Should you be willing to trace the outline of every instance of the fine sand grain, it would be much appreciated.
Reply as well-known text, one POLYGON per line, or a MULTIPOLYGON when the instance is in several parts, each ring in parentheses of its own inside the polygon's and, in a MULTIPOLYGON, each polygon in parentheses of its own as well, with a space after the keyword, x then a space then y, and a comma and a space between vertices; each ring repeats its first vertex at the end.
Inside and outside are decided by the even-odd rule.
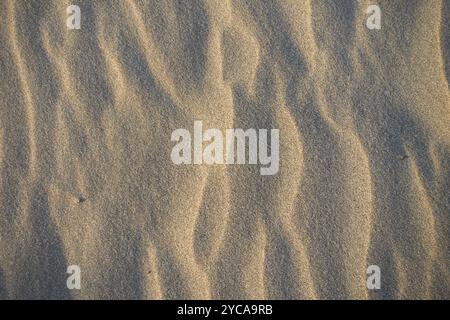
POLYGON ((449 236, 450 194, 450 0, 377 0, 382 12, 382 30, 369 30, 366 26, 368 0, 193 0, 135 1, 0 0, 0 299, 349 299, 450 299, 449 236), (195 120, 201 120, 206 128, 276 128, 280 130, 280 169, 274 176, 261 176, 257 165, 175 165, 170 159, 172 130, 192 127, 195 120), (66 29, 66 7, 76 3, 81 9, 81 30, 66 29), (367 266, 378 265, 381 271, 381 290, 366 289, 367 266), (81 270, 81 289, 69 290, 66 285, 68 265, 78 265, 81 270))

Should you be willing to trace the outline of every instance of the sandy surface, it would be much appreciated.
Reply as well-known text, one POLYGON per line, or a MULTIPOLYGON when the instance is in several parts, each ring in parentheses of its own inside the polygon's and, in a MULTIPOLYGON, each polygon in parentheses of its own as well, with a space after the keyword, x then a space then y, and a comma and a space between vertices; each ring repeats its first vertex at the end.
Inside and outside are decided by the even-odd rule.
POLYGON ((237 1, 47 1, 1 0, 0 5, 0 299, 49 298, 77 299, 106 298, 159 299, 186 298, 311 299, 450 298, 449 237, 450 192, 450 55, 449 32, 450 0, 378 1, 382 11, 382 30, 366 29, 366 9, 373 1, 323 0, 237 1), (280 171, 274 176, 261 176, 255 165, 174 165, 170 159, 172 130, 192 127, 195 119, 210 128, 278 128, 280 132, 280 171), (67 5, 79 4, 82 14, 81 30, 66 29, 67 5), (67 265, 80 265, 82 290, 69 290, 66 286, 67 265), (381 290, 366 289, 366 268, 373 264, 381 268, 381 290))

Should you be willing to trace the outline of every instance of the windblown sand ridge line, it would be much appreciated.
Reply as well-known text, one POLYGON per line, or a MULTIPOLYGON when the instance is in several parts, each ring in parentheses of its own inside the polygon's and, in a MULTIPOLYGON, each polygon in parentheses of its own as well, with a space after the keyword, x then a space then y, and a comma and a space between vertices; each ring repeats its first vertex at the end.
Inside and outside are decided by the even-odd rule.
POLYGON ((0 280, 0 298, 128 298, 169 299, 173 298, 226 299, 449 298, 449 256, 450 124, 448 16, 447 1, 378 1, 383 11, 383 29, 374 32, 365 28, 367 1, 126 1, 82 1, 82 30, 67 30, 65 24, 67 1, 4 1, 0 3, 0 71, 0 280), (203 121, 204 128, 278 128, 280 132, 280 171, 274 176, 260 176, 257 166, 207 165, 176 166, 170 160, 172 130, 180 128, 192 129, 195 120, 203 121), (373 263, 382 269, 382 290, 372 291, 366 289, 366 268, 373 263), (82 271, 82 290, 66 289, 67 265, 78 264, 82 271))

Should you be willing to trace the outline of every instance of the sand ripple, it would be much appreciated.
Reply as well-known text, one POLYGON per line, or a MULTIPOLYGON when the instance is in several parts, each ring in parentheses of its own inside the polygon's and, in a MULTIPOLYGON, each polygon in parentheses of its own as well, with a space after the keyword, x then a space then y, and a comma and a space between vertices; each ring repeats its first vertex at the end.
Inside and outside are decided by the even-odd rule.
POLYGON ((121 298, 144 299, 184 298, 211 299, 311 299, 450 298, 449 239, 450 185, 449 1, 379 1, 383 11, 383 28, 376 32, 365 28, 367 1, 244 1, 82 1, 82 29, 74 32, 65 27, 67 1, 0 1, 0 199, 0 298, 121 298), (170 133, 177 128, 191 128, 195 119, 212 128, 280 128, 280 172, 274 176, 261 176, 255 166, 175 166, 170 159, 170 133), (66 290, 66 267, 72 263, 82 267, 82 290, 66 290), (366 290, 366 268, 373 263, 382 269, 382 290, 366 290))

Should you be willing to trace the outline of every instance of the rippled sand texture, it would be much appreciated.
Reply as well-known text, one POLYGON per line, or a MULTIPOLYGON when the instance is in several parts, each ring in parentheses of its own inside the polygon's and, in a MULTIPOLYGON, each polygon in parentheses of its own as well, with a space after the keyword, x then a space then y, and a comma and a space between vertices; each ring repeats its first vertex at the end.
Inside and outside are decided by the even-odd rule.
POLYGON ((378 0, 382 13, 382 30, 366 29, 367 8, 373 1, 224 0, 182 1, 76 1, 82 12, 81 30, 66 30, 66 8, 72 1, 0 0, 0 298, 132 298, 311 299, 450 298, 449 237, 450 190, 450 57, 449 32, 450 0, 378 0), (170 159, 172 131, 180 127, 192 130, 194 120, 202 120, 204 128, 280 128, 280 171, 275 176, 260 176, 258 166, 175 166, 170 159), (81 266, 82 290, 66 289, 66 268, 73 264, 81 266), (373 263, 381 267, 381 290, 366 290, 366 268, 373 263))

